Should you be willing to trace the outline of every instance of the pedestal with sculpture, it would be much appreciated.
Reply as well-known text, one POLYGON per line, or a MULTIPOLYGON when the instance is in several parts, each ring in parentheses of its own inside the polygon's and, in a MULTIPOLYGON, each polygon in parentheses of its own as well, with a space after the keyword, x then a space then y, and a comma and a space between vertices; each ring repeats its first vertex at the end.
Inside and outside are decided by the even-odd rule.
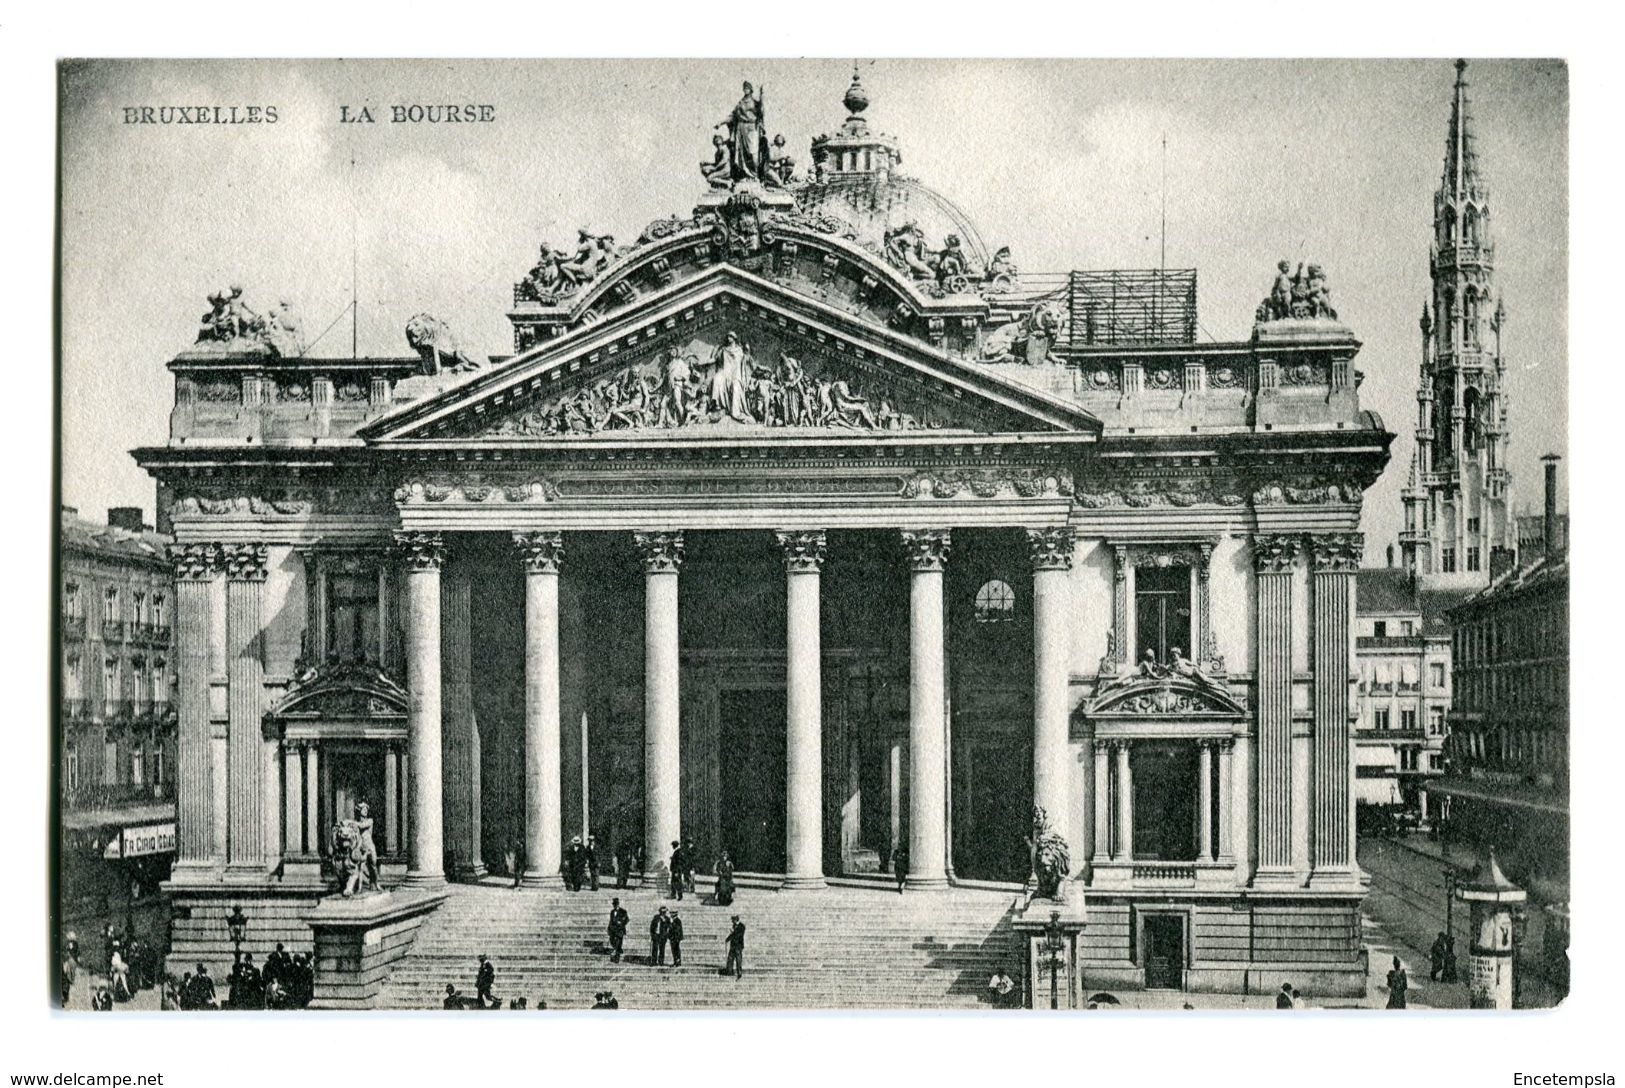
POLYGON ((1079 1009, 1082 1005, 1082 982, 1078 956, 1079 937, 1087 922, 1081 887, 1068 881, 1070 870, 1070 849, 1064 837, 1052 829, 1046 810, 1034 805, 1029 843, 1033 869, 1032 894, 1015 912, 1011 929, 1021 944, 1023 1006, 1030 1009, 1079 1009))

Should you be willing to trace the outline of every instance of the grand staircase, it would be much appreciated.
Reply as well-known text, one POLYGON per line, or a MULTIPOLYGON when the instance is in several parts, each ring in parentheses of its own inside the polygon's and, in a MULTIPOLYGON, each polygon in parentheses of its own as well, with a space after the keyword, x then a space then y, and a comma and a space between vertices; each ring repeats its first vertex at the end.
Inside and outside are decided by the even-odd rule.
POLYGON ((378 1001, 386 1009, 439 1009, 448 981, 471 998, 478 954, 485 953, 496 966, 494 993, 506 1007, 511 998, 544 999, 550 1008, 587 1008, 597 991, 612 990, 623 1009, 970 1008, 985 1006, 987 982, 997 968, 1019 978, 1019 952, 1010 927, 1014 892, 964 889, 899 895, 880 886, 782 892, 741 887, 731 907, 709 905, 705 887, 677 904, 650 891, 605 889, 597 893, 520 889, 490 884, 454 887, 440 909, 426 921, 410 954, 396 965, 378 1001), (661 905, 679 908, 685 929, 682 968, 649 965, 648 922, 661 905), (731 916, 737 912, 748 927, 744 978, 721 977, 731 916), (632 917, 622 963, 611 963, 606 934, 610 897, 619 896, 632 917))

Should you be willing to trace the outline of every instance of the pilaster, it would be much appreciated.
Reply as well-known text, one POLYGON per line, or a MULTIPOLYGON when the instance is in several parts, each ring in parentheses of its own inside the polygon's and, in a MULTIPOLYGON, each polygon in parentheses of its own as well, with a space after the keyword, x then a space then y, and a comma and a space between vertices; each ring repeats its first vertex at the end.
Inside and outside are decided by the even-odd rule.
POLYGON ((268 548, 262 543, 227 544, 222 551, 226 574, 226 631, 228 662, 227 790, 228 805, 227 876, 256 880, 268 867, 266 824, 266 761, 262 725, 263 706, 262 599, 268 548))
POLYGON ((1312 563, 1312 646, 1314 679, 1313 798, 1314 824, 1310 865, 1317 873, 1328 871, 1348 877, 1354 871, 1353 800, 1350 794, 1351 768, 1351 742, 1349 696, 1350 648, 1354 583, 1363 551, 1363 535, 1356 533, 1315 535, 1310 540, 1312 563))
POLYGON ((1308 785, 1293 780, 1292 657, 1293 574, 1301 549, 1300 537, 1281 535, 1257 535, 1253 541, 1257 591, 1257 636, 1258 856, 1257 881, 1290 881, 1293 873, 1293 792, 1308 785))
POLYGON ((212 586, 221 569, 220 547, 209 542, 171 546, 176 578, 177 760, 177 870, 212 868, 219 859, 224 844, 215 842, 213 759, 209 702, 212 586))

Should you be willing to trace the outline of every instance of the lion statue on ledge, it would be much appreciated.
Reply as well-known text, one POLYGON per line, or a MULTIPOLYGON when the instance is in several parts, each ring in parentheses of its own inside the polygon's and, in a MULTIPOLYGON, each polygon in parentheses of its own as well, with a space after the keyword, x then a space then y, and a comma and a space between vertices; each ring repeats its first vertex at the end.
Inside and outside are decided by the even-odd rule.
POLYGON ((453 333, 445 323, 427 313, 419 313, 410 318, 404 330, 409 345, 423 360, 425 375, 435 375, 443 371, 461 373, 478 369, 482 364, 462 349, 453 333))

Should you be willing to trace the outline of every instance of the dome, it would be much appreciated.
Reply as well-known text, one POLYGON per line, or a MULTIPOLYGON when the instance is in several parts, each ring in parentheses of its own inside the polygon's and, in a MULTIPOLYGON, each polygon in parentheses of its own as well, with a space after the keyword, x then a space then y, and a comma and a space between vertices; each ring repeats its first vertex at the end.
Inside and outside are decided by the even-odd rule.
POLYGON ((986 268, 990 256, 978 231, 966 214, 942 195, 920 182, 885 171, 836 177, 809 183, 796 193, 799 205, 804 212, 833 216, 853 226, 859 241, 883 248, 886 232, 913 223, 921 230, 928 248, 941 249, 949 235, 957 235, 977 267, 986 268))

